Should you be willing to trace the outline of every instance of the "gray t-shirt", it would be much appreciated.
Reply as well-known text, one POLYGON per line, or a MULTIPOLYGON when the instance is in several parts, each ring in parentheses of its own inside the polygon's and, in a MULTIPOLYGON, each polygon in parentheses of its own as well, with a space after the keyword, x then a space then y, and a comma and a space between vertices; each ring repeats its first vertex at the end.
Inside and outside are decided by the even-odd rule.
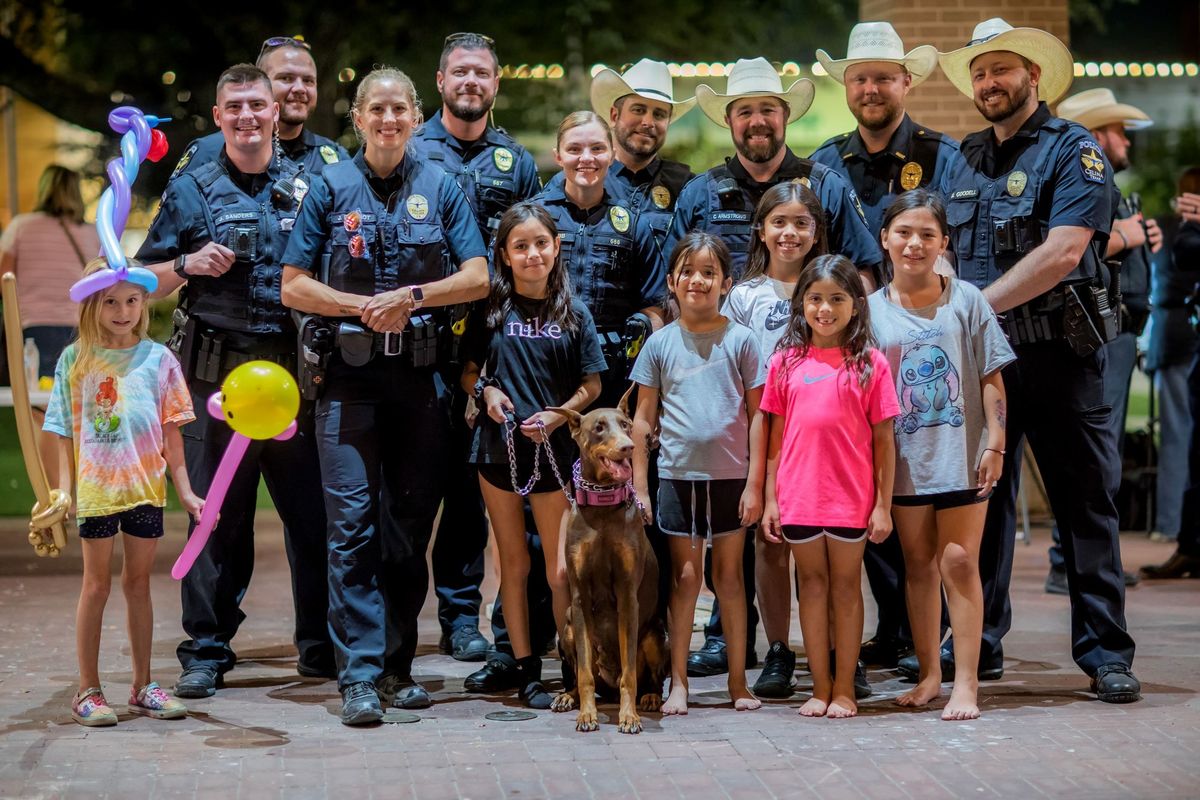
POLYGON ((735 285, 727 297, 722 313, 729 318, 750 328, 756 336, 764 362, 768 361, 786 330, 791 317, 791 301, 797 282, 785 282, 763 275, 735 285))
POLYGON ((662 478, 678 480, 706 480, 745 479, 748 473, 748 419, 744 393, 765 384, 765 369, 754 334, 746 327, 732 321, 709 333, 689 333, 677 320, 649 337, 637 358, 630 378, 637 383, 658 389, 661 397, 659 474, 662 478))
POLYGON ((895 421, 897 461, 894 495, 925 495, 977 488, 976 470, 988 439, 982 398, 981 379, 1016 359, 990 306, 975 286, 949 277, 939 300, 926 308, 906 309, 889 299, 886 285, 868 297, 872 327, 880 349, 886 355, 894 377, 901 410, 895 421))

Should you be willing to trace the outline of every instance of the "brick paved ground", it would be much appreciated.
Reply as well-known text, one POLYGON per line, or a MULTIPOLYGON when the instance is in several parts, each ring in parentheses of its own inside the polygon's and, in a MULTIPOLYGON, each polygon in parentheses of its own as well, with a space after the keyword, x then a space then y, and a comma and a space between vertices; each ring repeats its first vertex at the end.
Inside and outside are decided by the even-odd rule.
MULTIPOLYGON (((541 712, 532 722, 485 722, 486 712, 517 706, 515 699, 462 695, 462 680, 474 667, 437 654, 432 599, 425 607, 416 673, 435 693, 436 704, 415 724, 352 730, 338 724, 339 701, 334 683, 297 678, 287 632, 291 609, 277 525, 260 537, 256 579, 244 605, 249 617, 235 643, 242 660, 216 698, 189 701, 192 713, 185 721, 163 722, 122 714, 118 728, 88 731, 70 721, 68 706, 76 681, 71 619, 78 588, 78 544, 60 561, 37 559, 23 540, 18 522, 0 522, 0 797, 53 797, 367 798, 538 797, 762 798, 767 797, 1172 797, 1199 796, 1200 717, 1196 692, 1200 684, 1200 581, 1145 585, 1130 592, 1128 613, 1139 647, 1136 665, 1146 698, 1134 706, 1104 706, 1085 693, 1086 681, 1070 661, 1066 598, 1044 595, 1044 531, 1032 547, 1018 549, 1014 579, 1015 627, 1008 639, 1005 680, 984 685, 981 721, 943 724, 935 713, 902 711, 889 702, 904 685, 889 672, 871 674, 877 693, 853 720, 800 720, 795 699, 741 715, 729 709, 720 679, 695 680, 696 706, 688 717, 664 720, 649 714, 641 736, 616 734, 613 706, 603 706, 600 733, 576 734, 572 716, 541 712)), ((167 571, 183 540, 178 517, 160 552, 156 582, 155 677, 169 685, 179 671, 173 653, 179 634, 179 594, 167 571)), ((122 599, 115 581, 100 660, 111 700, 122 700, 129 678, 122 599)), ((1135 565, 1163 559, 1171 548, 1128 535, 1125 561, 1135 565)))

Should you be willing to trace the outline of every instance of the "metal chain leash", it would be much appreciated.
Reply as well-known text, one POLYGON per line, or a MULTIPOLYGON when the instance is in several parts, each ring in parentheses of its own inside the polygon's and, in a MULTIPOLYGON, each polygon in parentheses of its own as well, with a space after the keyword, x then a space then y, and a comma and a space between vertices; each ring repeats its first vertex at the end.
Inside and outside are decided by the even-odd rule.
POLYGON ((545 425, 539 418, 535 424, 540 435, 540 441, 534 441, 533 468, 531 477, 524 487, 520 486, 517 474, 514 434, 516 426, 515 419, 511 413, 506 412, 504 426, 505 441, 508 453, 511 479, 514 491, 520 496, 524 497, 530 494, 540 477, 540 454, 544 450, 553 473, 569 502, 573 504, 574 499, 568 486, 562 477, 552 451, 545 425))

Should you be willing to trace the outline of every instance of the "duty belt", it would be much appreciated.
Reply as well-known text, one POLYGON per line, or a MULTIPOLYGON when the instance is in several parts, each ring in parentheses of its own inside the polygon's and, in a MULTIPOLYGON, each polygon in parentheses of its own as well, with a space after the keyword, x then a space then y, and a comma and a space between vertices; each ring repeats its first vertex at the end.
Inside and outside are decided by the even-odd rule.
POLYGON ((1017 345, 1056 340, 1062 338, 1062 309, 1048 310, 1036 310, 1025 304, 1009 311, 1001 316, 1001 324, 1011 344, 1017 345))
POLYGON ((201 334, 194 362, 194 374, 197 379, 212 383, 218 383, 233 369, 250 361, 263 360, 282 365, 291 371, 295 364, 295 353, 250 353, 225 347, 225 337, 222 333, 201 334))
POLYGON ((433 366, 437 363, 439 330, 436 320, 432 316, 412 317, 408 326, 400 333, 391 332, 385 333, 374 332, 352 323, 341 322, 335 326, 335 345, 341 352, 343 360, 352 366, 362 366, 374 356, 392 357, 407 355, 415 367, 433 366))

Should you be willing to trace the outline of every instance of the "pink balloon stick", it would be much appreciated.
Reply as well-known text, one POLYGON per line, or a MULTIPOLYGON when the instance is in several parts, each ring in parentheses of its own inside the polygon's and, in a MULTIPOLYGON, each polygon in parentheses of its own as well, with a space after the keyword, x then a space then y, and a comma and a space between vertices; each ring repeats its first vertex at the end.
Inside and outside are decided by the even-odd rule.
POLYGON ((207 542, 215 524, 221 507, 234 475, 245 454, 251 440, 244 435, 235 432, 224 453, 209 489, 199 522, 189 538, 184 549, 172 568, 171 574, 174 579, 181 580, 188 572, 207 542))

